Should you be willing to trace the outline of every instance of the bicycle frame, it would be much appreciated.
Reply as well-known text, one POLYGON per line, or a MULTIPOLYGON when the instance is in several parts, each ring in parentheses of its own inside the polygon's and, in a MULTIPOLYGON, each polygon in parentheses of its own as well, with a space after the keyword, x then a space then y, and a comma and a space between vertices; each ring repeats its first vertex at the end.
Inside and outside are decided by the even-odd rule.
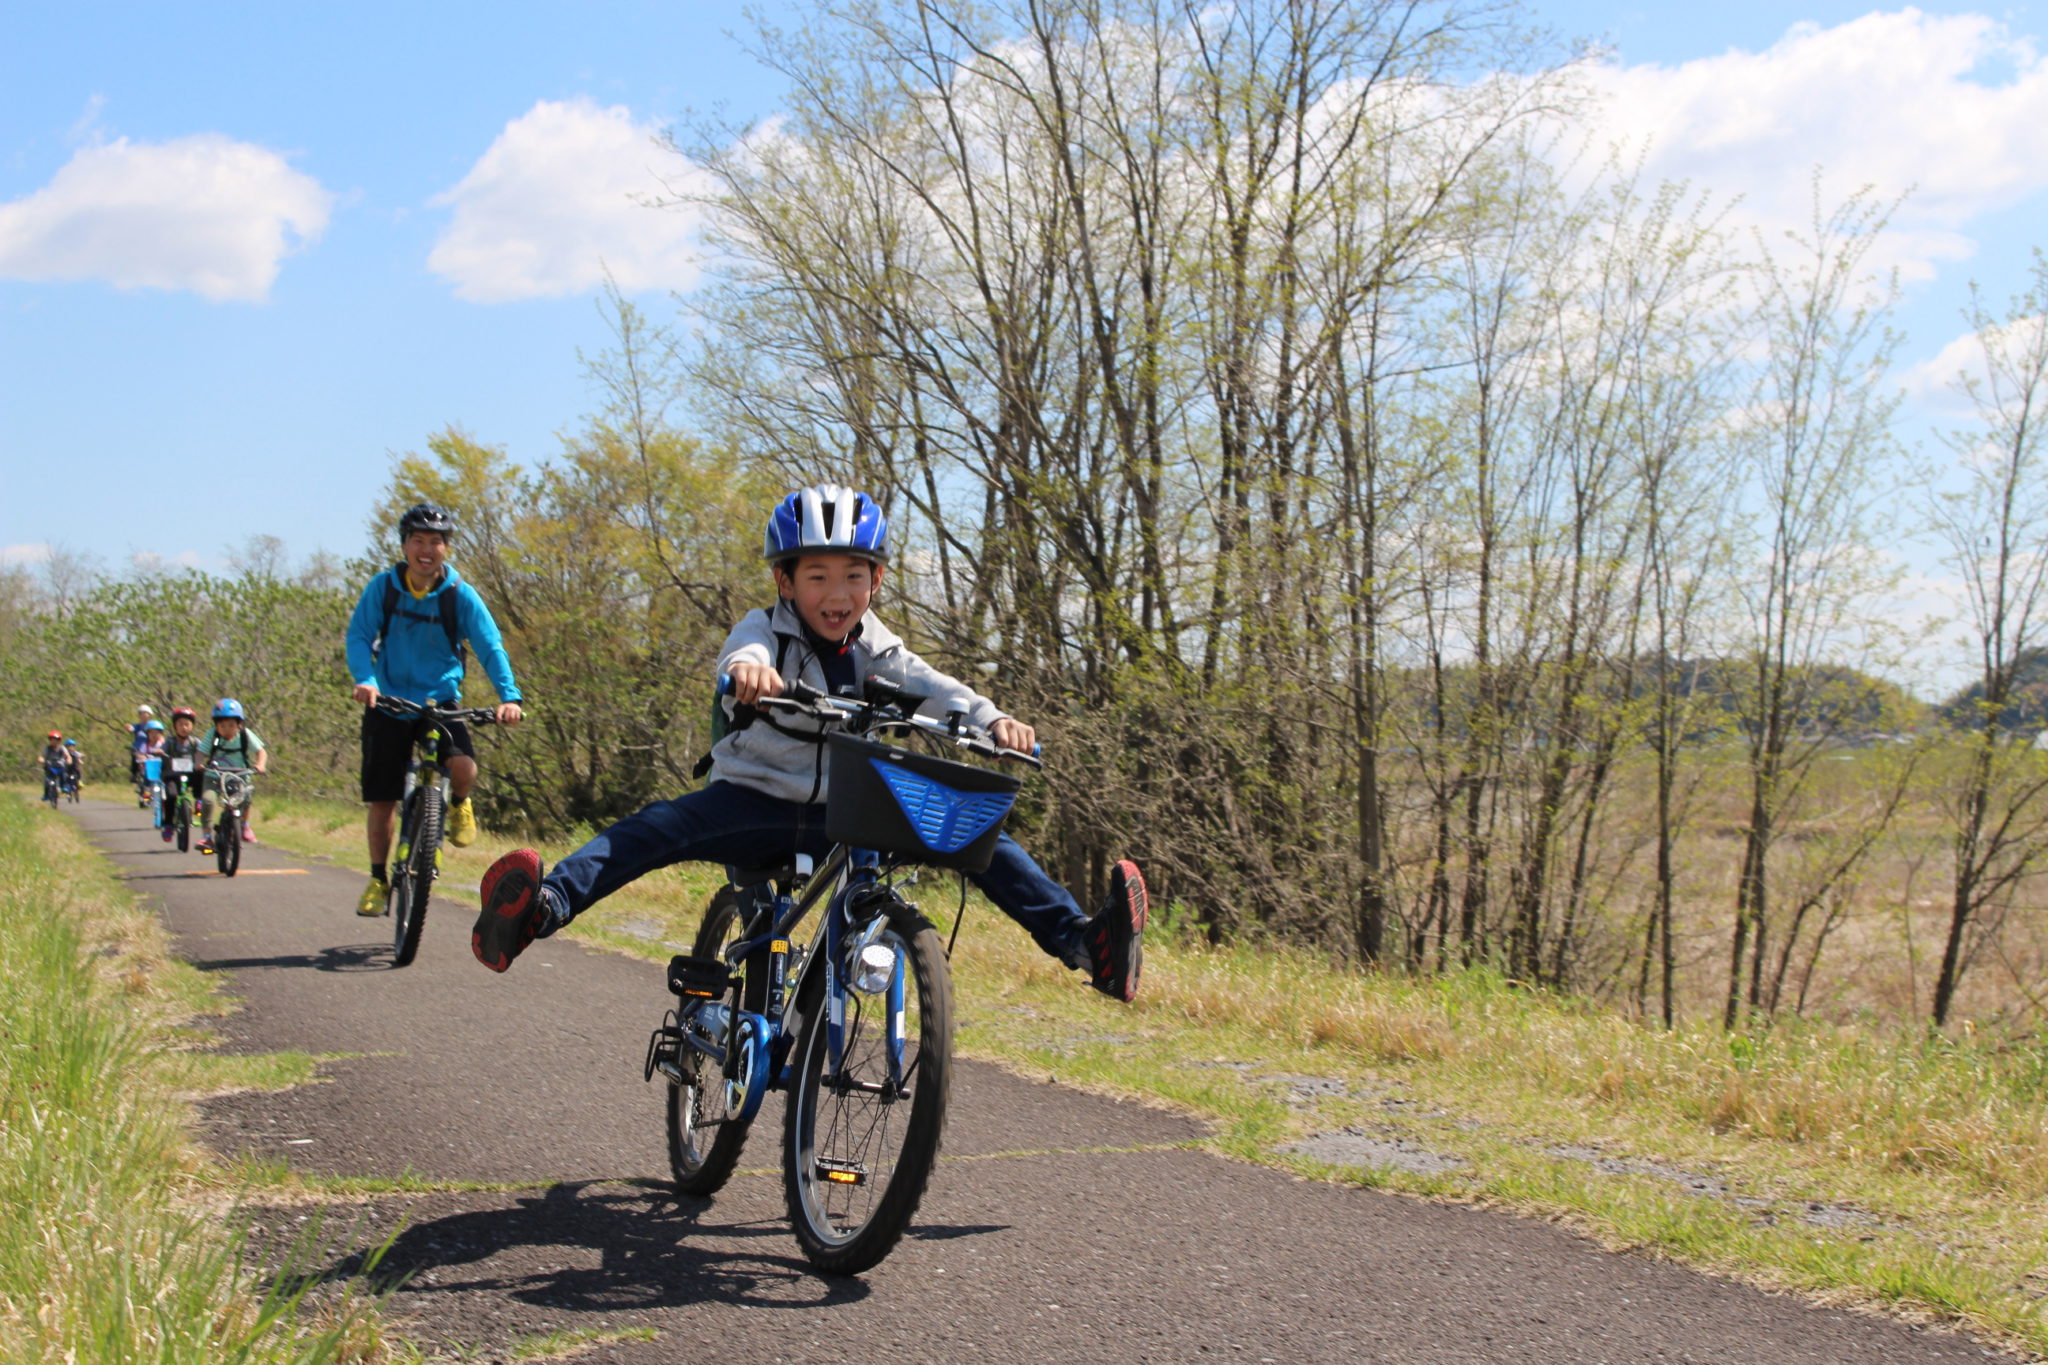
MULTIPOLYGON (((840 963, 855 927, 851 907, 864 889, 881 884, 890 867, 877 852, 835 844, 816 873, 808 872, 809 857, 800 857, 796 876, 786 880, 766 906, 773 912, 765 928, 754 931, 764 903, 754 900, 744 933, 752 933, 724 950, 728 966, 738 967, 764 947, 770 949, 765 1015, 736 1010, 723 1001, 709 999, 688 1012, 679 1039, 717 1063, 731 1081, 735 1071, 746 1078, 745 1091, 734 1106, 742 1120, 753 1117, 765 1091, 786 1086, 795 1031, 788 1023, 788 1005, 799 996, 806 973, 825 970, 824 1004, 827 1010, 828 1068, 836 1076, 843 1062, 845 981, 840 963), (823 951, 808 952, 795 980, 786 976, 790 936, 822 899, 827 902, 822 927, 823 951), (733 1049, 744 1037, 749 1055, 741 1057, 733 1049), (805 885, 800 897, 790 886, 800 880, 805 885)), ((904 963, 897 958, 888 988, 888 1050, 891 1084, 900 1090, 903 1083, 904 963)), ((859 930, 869 937, 884 917, 879 915, 859 930)))

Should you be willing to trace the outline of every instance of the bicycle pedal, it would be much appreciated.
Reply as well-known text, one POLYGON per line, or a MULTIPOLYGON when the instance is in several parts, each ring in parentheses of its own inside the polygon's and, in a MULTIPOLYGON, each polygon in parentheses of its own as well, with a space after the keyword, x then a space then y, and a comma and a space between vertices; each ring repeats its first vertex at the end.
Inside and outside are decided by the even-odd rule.
POLYGON ((816 1178, 828 1183, 858 1186, 866 1183, 869 1173, 863 1163, 825 1158, 819 1158, 814 1162, 816 1178))
POLYGON ((677 955, 670 960, 667 976, 667 984, 670 991, 679 997, 710 1000, 722 997, 733 984, 731 970, 722 959, 677 955))

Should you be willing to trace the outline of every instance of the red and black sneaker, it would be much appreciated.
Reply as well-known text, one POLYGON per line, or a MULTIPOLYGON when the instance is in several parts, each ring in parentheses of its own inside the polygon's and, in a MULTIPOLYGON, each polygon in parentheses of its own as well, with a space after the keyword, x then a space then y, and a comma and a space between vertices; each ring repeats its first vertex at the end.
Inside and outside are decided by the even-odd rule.
POLYGON ((494 971, 503 973, 536 936, 543 925, 545 910, 541 893, 542 862, 534 849, 518 849, 499 858, 484 874, 481 885, 482 908, 473 928, 471 949, 479 962, 494 971))
POLYGON ((1136 998, 1142 967, 1142 934, 1147 918, 1149 900, 1144 878, 1138 866, 1130 860, 1119 860, 1112 869, 1107 896, 1100 910, 1083 931, 1083 940, 1088 952, 1092 986, 1126 1004, 1136 998))

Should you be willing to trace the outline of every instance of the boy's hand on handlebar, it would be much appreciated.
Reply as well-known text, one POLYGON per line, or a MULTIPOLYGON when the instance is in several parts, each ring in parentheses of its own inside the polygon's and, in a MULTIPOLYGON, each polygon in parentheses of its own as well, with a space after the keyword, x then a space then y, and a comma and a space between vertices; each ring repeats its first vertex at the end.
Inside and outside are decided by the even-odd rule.
POLYGON ((1005 748, 1029 755, 1035 752, 1035 731, 1033 727, 1009 717, 1004 717, 993 721, 989 734, 997 744, 1005 748))
POLYGON ((505 726, 513 726, 519 723, 523 715, 521 707, 517 702, 506 702, 499 705, 496 710, 496 715, 498 723, 505 726))
POLYGON ((373 683, 357 683, 353 689, 353 700, 366 707, 374 706, 378 700, 379 692, 373 683))
POLYGON ((783 681, 778 671, 769 665, 745 661, 737 661, 730 666, 728 673, 732 681, 732 695, 739 704, 750 705, 763 698, 780 695, 783 690, 783 681))

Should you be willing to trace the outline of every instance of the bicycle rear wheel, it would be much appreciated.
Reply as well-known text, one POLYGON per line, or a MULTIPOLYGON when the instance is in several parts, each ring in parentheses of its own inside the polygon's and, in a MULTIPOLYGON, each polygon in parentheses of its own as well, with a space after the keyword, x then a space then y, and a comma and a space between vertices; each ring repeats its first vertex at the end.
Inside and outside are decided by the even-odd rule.
POLYGON ((796 1236, 809 1262, 831 1274, 859 1274, 884 1258, 904 1233, 925 1191, 940 1145, 950 1084, 951 1006, 950 980, 941 944, 932 926, 907 905, 897 900, 879 942, 895 951, 903 1001, 900 1084, 891 1080, 889 992, 866 996, 841 984, 843 1025, 841 1065, 834 1075, 827 1054, 832 1011, 824 1007, 825 964, 808 973, 803 988, 802 1025, 786 1108, 784 1154, 786 1203, 796 1236))
MULTIPOLYGON (((701 1196, 713 1194, 729 1180, 747 1141, 752 1119, 741 1120, 734 1114, 724 1075, 716 1062, 685 1044, 678 1059, 684 1082, 668 1084, 664 1098, 670 1165, 677 1193, 701 1196)), ((726 947, 739 939, 743 927, 737 892, 730 886, 720 888, 709 902, 692 951, 699 958, 722 958, 726 947)), ((765 971, 750 960, 739 995, 740 1008, 759 1013, 766 995, 765 971)))
POLYGON ((231 808, 223 811, 214 832, 214 849, 219 872, 225 877, 233 877, 238 869, 241 846, 241 834, 239 814, 231 808))
POLYGON ((402 833, 409 854, 401 868, 396 867, 391 889, 395 966, 408 966, 417 955, 433 881, 443 825, 443 795, 438 785, 429 784, 416 787, 409 801, 402 833))

